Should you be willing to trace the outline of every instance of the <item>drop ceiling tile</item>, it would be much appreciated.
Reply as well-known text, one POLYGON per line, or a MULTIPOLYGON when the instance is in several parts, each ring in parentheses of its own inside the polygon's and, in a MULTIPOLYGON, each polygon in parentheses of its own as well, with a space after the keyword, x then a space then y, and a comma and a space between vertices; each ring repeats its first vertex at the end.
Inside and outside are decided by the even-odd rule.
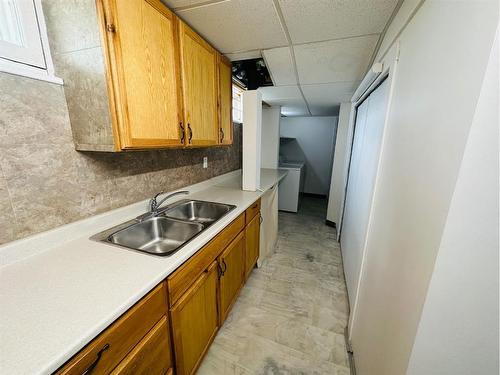
POLYGON ((262 52, 268 69, 272 77, 273 81, 276 86, 287 85, 296 85, 297 83, 290 51, 290 47, 283 47, 281 48, 277 48, 266 50, 262 52))
POLYGON ((295 84, 295 86, 262 87, 258 89, 262 94, 263 101, 273 106, 281 106, 281 113, 286 116, 308 116, 309 112, 306 104, 300 92, 299 88, 295 84))
POLYGON ((294 47, 295 54, 300 84, 306 84, 344 82, 361 80, 367 68, 377 42, 378 36, 373 35, 361 37, 299 45, 294 47))
POLYGON ((338 116, 339 112, 340 106, 310 106, 312 116, 338 116))
POLYGON ((235 53, 228 53, 224 55, 232 61, 236 61, 252 59, 261 58, 262 56, 261 51, 259 50, 252 50, 254 51, 250 51, 235 53))
POLYGON ((283 116, 290 117, 295 117, 310 116, 310 115, 306 106, 304 105, 294 105, 290 106, 286 105, 288 106, 282 106, 281 109, 281 113, 283 116))
POLYGON ((293 43, 303 43, 371 34, 381 33, 395 8, 398 0, 313 0, 278 0, 293 43))
POLYGON ((275 86, 261 87, 258 89, 262 94, 262 100, 266 102, 271 105, 278 105, 295 104, 300 103, 305 105, 303 98, 297 85, 293 86, 275 86))
POLYGON ((307 101, 311 107, 316 106, 328 107, 329 106, 336 106, 343 102, 349 102, 360 83, 360 81, 356 81, 352 82, 343 82, 328 84, 304 85, 301 86, 302 90, 307 101))
POLYGON ((177 14, 213 45, 223 53, 234 53, 252 50, 286 46, 287 41, 275 9, 272 0, 232 0, 190 9, 177 11, 177 14))

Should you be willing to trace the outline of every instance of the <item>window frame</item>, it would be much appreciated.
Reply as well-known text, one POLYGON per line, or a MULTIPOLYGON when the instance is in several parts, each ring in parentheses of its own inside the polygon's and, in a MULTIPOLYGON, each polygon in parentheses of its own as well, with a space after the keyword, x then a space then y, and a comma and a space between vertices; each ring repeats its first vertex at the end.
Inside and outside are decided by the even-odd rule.
POLYGON ((232 81, 232 96, 231 111, 233 123, 242 124, 243 122, 243 117, 242 98, 242 94, 245 90, 245 89, 238 81, 233 78, 232 81), (235 96, 234 93, 235 89, 240 91, 238 91, 238 92, 240 107, 238 110, 240 115, 240 116, 239 120, 235 114, 235 108, 234 104, 235 100, 235 96))
MULTIPOLYGON (((35 15, 36 25, 31 25, 30 28, 38 30, 38 37, 40 38, 42 58, 45 60, 45 67, 40 67, 29 64, 25 62, 18 61, 4 57, 0 57, 0 72, 12 74, 63 85, 63 80, 55 75, 55 71, 51 55, 45 20, 41 0, 29 0, 33 8, 35 15)), ((19 0, 23 2, 28 0, 19 0)))

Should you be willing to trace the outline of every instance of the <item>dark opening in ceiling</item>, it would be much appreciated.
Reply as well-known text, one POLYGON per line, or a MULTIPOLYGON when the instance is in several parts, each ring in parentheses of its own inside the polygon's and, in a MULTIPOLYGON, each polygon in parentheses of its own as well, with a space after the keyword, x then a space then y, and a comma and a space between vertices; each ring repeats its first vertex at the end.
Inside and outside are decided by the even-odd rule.
POLYGON ((260 87, 265 86, 274 86, 272 81, 268 70, 263 59, 259 58, 255 59, 236 61, 232 61, 232 71, 233 77, 243 84, 248 90, 254 90, 260 87))

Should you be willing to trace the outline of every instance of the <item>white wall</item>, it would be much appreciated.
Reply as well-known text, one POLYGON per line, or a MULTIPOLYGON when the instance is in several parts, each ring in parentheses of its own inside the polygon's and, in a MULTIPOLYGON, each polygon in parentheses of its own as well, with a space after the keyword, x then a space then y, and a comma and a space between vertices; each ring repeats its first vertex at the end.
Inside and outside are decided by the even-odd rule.
POLYGON ((351 150, 352 128, 353 127, 350 123, 351 108, 352 104, 350 102, 346 103, 341 103, 338 121, 331 178, 327 214, 327 220, 336 223, 338 228, 340 225, 345 189, 347 180, 350 151, 351 150))
POLYGON ((242 190, 255 191, 260 188, 261 151, 262 108, 262 94, 256 90, 250 90, 242 92, 243 133, 242 136, 242 190))
POLYGON ((261 154, 261 164, 262 168, 271 168, 273 169, 278 168, 280 130, 281 107, 278 106, 268 107, 263 106, 262 110, 261 154))
MULTIPOLYGON (((395 76, 380 169, 374 199, 372 216, 360 286, 357 312, 352 322, 351 339, 359 375, 400 375, 406 373, 413 345, 455 187, 498 20, 498 0, 465 1, 426 0, 384 57, 386 64, 393 64, 394 49, 400 46, 400 53, 395 76)), ((463 277, 470 279, 482 276, 469 273, 464 266, 463 277)), ((450 347, 440 354, 451 357, 455 348, 450 347)))
POLYGON ((499 167, 498 141, 499 137, 499 61, 497 44, 489 64, 467 144, 430 285, 412 353, 408 373, 412 375, 429 374, 444 374, 463 375, 474 374, 495 375, 499 373, 499 286, 498 282, 499 270, 499 219, 498 215, 499 203, 498 189, 499 167))
POLYGON ((280 137, 296 138, 297 141, 288 143, 280 146, 280 154, 290 161, 295 161, 300 160, 306 162, 306 174, 304 188, 304 192, 309 193, 325 195, 329 193, 335 137, 338 117, 285 117, 281 119, 280 132, 280 137))

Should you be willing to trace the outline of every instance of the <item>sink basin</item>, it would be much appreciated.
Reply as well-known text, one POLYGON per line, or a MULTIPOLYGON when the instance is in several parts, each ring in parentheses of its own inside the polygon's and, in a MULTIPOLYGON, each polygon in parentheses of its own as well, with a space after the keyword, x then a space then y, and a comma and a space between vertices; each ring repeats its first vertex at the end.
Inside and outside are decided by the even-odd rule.
POLYGON ((151 254, 163 256, 171 255, 227 213, 237 206, 203 201, 189 200, 183 200, 165 207, 157 213, 147 213, 136 218, 106 230, 91 237, 92 240, 106 243, 151 254))
POLYGON ((172 218, 185 221, 202 223, 206 225, 215 222, 231 210, 234 206, 223 204, 203 201, 189 200, 176 205, 164 211, 163 215, 168 218, 172 218))
POLYGON ((171 254, 204 229, 203 225, 199 223, 178 221, 163 217, 153 217, 129 226, 109 236, 106 241, 114 244, 158 255, 167 255, 171 254))

